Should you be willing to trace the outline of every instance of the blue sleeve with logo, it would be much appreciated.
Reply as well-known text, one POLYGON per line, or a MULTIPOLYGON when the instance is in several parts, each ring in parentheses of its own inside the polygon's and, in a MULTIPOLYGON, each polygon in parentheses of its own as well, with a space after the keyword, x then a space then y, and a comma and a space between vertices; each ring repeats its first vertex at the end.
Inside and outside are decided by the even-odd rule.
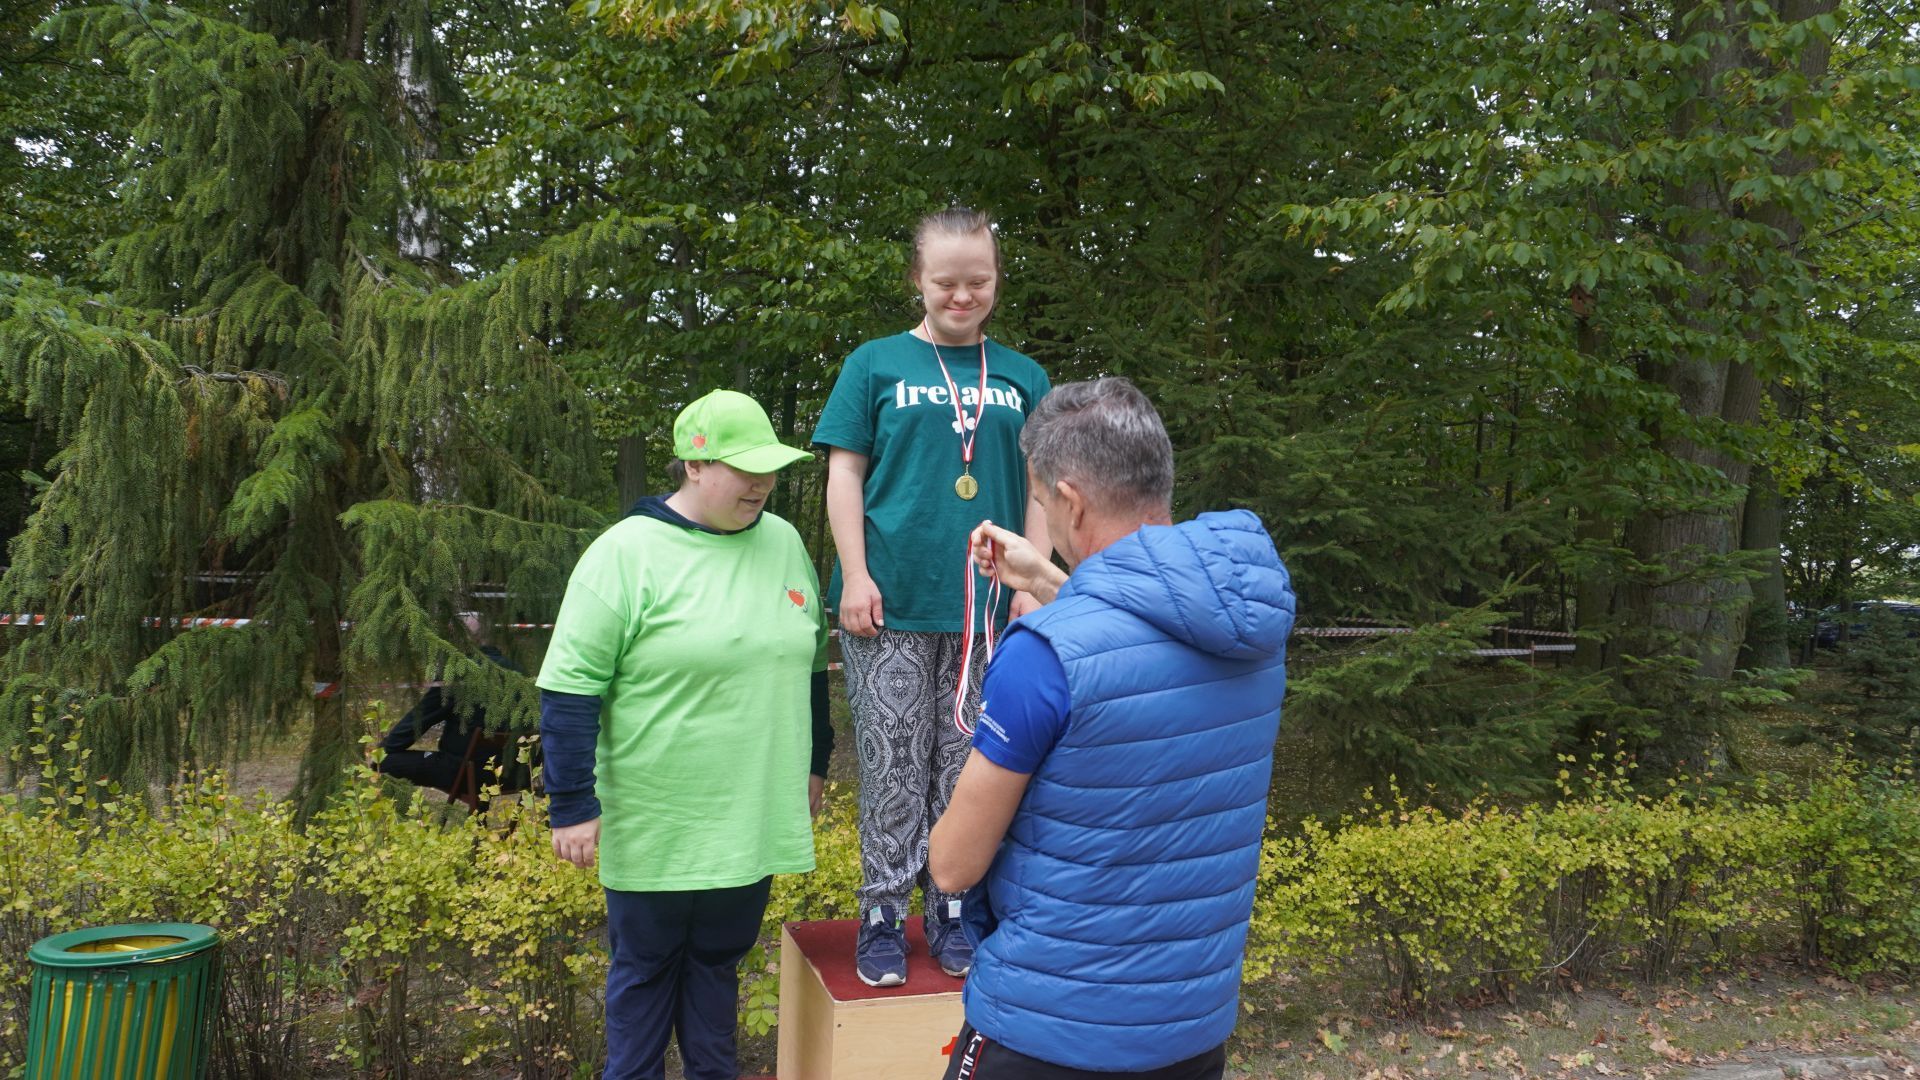
POLYGON ((1071 700, 1065 671, 1050 644, 1041 635, 1015 631, 998 650, 984 677, 981 709, 972 746, 994 763, 1017 773, 1033 774, 1065 730, 1071 700))

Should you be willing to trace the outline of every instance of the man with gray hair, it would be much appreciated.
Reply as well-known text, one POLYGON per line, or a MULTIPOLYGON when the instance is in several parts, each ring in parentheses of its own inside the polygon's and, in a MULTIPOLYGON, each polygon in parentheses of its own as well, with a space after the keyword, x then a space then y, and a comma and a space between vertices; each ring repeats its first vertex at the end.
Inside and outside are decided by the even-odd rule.
POLYGON ((1288 575, 1258 517, 1242 509, 1171 524, 1172 445, 1151 403, 1126 379, 1108 378, 1056 387, 1033 411, 1020 435, 1033 490, 1046 512, 1051 540, 1071 572, 1065 574, 1009 529, 985 523, 974 534, 974 561, 1005 586, 1029 591, 1045 605, 1013 623, 986 675, 973 745, 947 810, 932 832, 929 869, 941 890, 972 890, 962 910, 977 950, 964 995, 966 1020, 950 1058, 949 1080, 1138 1076, 1166 1080, 1219 1077, 1237 1012, 1240 971, 1253 898, 1294 603, 1288 575))

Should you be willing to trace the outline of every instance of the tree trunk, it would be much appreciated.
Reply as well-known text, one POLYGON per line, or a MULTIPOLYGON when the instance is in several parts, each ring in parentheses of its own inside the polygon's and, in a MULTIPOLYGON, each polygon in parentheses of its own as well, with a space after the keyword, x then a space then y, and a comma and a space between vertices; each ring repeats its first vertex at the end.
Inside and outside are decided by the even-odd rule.
MULTIPOLYGON (((1612 639, 1616 577, 1609 560, 1598 557, 1599 550, 1618 548, 1622 542, 1620 511, 1601 500, 1605 485, 1598 485, 1576 509, 1575 539, 1589 560, 1575 582, 1574 594, 1575 666, 1583 671, 1598 672, 1616 662, 1612 639)), ((1575 319, 1575 347, 1578 354, 1600 364, 1607 341, 1596 315, 1597 297, 1577 284, 1568 291, 1568 303, 1575 319)), ((1596 398, 1582 403, 1576 414, 1584 419, 1583 453, 1586 474, 1597 481, 1614 444, 1612 431, 1605 421, 1605 404, 1596 398)), ((1618 228, 1617 213, 1593 197, 1587 207, 1596 235, 1604 235, 1618 228)), ((1619 24, 1618 0, 1589 0, 1588 12, 1600 16, 1593 25, 1611 29, 1619 24)), ((1624 143, 1623 134, 1597 114, 1590 118, 1598 127, 1590 136, 1616 148, 1624 143)), ((1618 77, 1611 63, 1596 63, 1589 78, 1596 83, 1618 77)), ((1606 49, 1595 49, 1596 55, 1607 55, 1606 49)))
POLYGON ((618 504, 623 512, 649 493, 649 483, 646 458, 646 439, 644 435, 626 435, 619 437, 617 444, 616 477, 618 504))
MULTIPOLYGON (((1628 626, 1635 628, 1630 653, 1644 658, 1675 657, 1691 662, 1692 679, 1721 680, 1731 677, 1746 628, 1752 593, 1748 578, 1728 559, 1742 546, 1745 493, 1753 464, 1747 458, 1678 434, 1659 439, 1663 454, 1722 479, 1725 491, 1742 493, 1726 505, 1644 509, 1627 527, 1628 547, 1643 569, 1624 594, 1628 626)), ((1769 346, 1755 338, 1735 358, 1692 349, 1660 358, 1646 374, 1674 395, 1680 409, 1693 417, 1741 428, 1758 420, 1763 384, 1754 362, 1769 346)), ((1678 109, 1671 126, 1676 139, 1696 138, 1716 122, 1713 96, 1725 92, 1730 74, 1743 67, 1763 78, 1776 74, 1772 58, 1750 50, 1737 7, 1723 0, 1708 0, 1695 10, 1717 15, 1723 34, 1694 72, 1706 95, 1678 109)), ((1685 675, 1677 668, 1656 666, 1625 677, 1630 697, 1664 711, 1671 723, 1650 759, 1666 765, 1702 761, 1712 742, 1708 706, 1695 691, 1670 681, 1685 675)), ((1724 201, 1716 181, 1702 177, 1669 196, 1697 222, 1746 214, 1771 226, 1790 250, 1805 228, 1790 209, 1775 202, 1747 212, 1724 201)), ((1703 281, 1723 272, 1712 263, 1712 234, 1698 225, 1679 236, 1680 259, 1703 281)), ((1677 299, 1683 322, 1697 311, 1702 325, 1711 325, 1710 309, 1722 300, 1704 287, 1677 299)), ((1802 21, 1834 7, 1833 0, 1794 0, 1780 12, 1784 21, 1802 21)), ((1799 71, 1810 80, 1824 75, 1831 49, 1817 44, 1799 56, 1799 71)), ((1785 156, 1775 161, 1775 172, 1789 176, 1807 167, 1805 162, 1785 156)))
MULTIPOLYGON (((1581 635, 1575 646, 1575 665, 1584 671, 1599 671, 1612 662, 1609 628, 1613 617, 1615 579, 1603 561, 1589 554, 1590 559, 1575 586, 1575 628, 1581 635)), ((1577 509, 1576 540, 1590 554, 1594 549, 1618 547, 1620 540, 1620 524, 1608 508, 1591 502, 1577 509)), ((1571 298, 1576 318, 1575 343, 1580 355, 1598 358, 1605 339, 1592 318, 1594 298, 1581 290, 1571 298)), ((1584 454, 1589 474, 1598 469, 1609 452, 1612 443, 1603 430, 1590 426, 1586 433, 1584 454)), ((1599 405, 1581 408, 1578 414, 1590 418, 1602 415, 1599 405)))
POLYGON ((1783 668, 1791 664, 1788 615, 1786 605, 1785 581, 1780 546, 1783 511, 1782 500, 1770 471, 1756 470, 1749 486, 1743 521, 1741 544, 1743 550, 1759 553, 1768 561, 1752 584, 1753 601, 1739 662, 1742 668, 1783 668))
MULTIPOLYGON (((798 375, 800 364, 790 356, 783 368, 781 379, 780 432, 782 442, 789 446, 796 446, 798 375)), ((790 468, 782 471, 774 490, 774 512, 787 518, 799 528, 802 471, 790 468)))
MULTIPOLYGON (((337 590, 312 606, 313 632, 312 680, 320 693, 313 699, 313 722, 294 792, 298 817, 303 822, 321 809, 326 797, 340 780, 349 757, 358 751, 359 730, 347 707, 342 597, 348 591, 353 560, 329 538, 319 541, 325 553, 313 571, 318 578, 335 583, 337 590)), ((368 0, 348 0, 343 56, 354 61, 364 61, 368 18, 368 0)), ((321 498, 330 515, 355 502, 353 453, 344 455, 347 464, 327 476, 331 494, 321 498)), ((348 217, 344 194, 336 189, 332 196, 333 248, 324 254, 325 261, 337 271, 346 259, 345 231, 348 217)), ((332 119, 319 118, 312 123, 313 139, 310 168, 332 157, 320 151, 322 143, 340 137, 332 119)), ((329 313, 337 327, 341 319, 339 290, 333 290, 329 313)), ((355 433, 342 433, 346 447, 366 445, 355 433)))
POLYGON ((299 820, 305 821, 321 809, 326 796, 338 782, 360 735, 346 706, 344 651, 339 609, 329 603, 315 607, 313 675, 317 693, 313 706, 313 721, 294 792, 299 820))
MULTIPOLYGON (((1758 576, 1750 582, 1751 598, 1742 635, 1741 663, 1746 667, 1781 668, 1791 664, 1781 545, 1783 506, 1774 478, 1763 468, 1756 468, 1751 478, 1741 520, 1740 549, 1759 554, 1758 576)), ((1755 207, 1751 216, 1777 232, 1788 249, 1798 246, 1806 226, 1789 208, 1771 201, 1755 207)), ((1831 41, 1817 37, 1798 58, 1798 72, 1811 82, 1824 76, 1831 62, 1831 41)), ((1836 0, 1787 0, 1780 13, 1785 21, 1803 21, 1837 9, 1836 0)), ((1789 154, 1782 158, 1778 171, 1788 177, 1803 173, 1814 164, 1803 155, 1789 154)), ((1781 384, 1774 382, 1767 388, 1776 404, 1790 411, 1790 403, 1781 384)), ((1760 388, 1754 386, 1753 411, 1758 414, 1760 388)), ((1790 112, 1782 117, 1782 124, 1793 122, 1790 112)), ((1749 288, 1762 284, 1757 281, 1748 281, 1749 288)))
MULTIPOLYGON (((410 163, 433 160, 439 156, 439 128, 437 102, 420 43, 409 39, 401 42, 397 51, 396 66, 404 109, 416 136, 408 155, 410 163)), ((402 198, 397 213, 396 243, 401 256, 415 262, 439 262, 443 254, 437 214, 416 187, 417 177, 410 167, 399 176, 402 198)), ((424 47, 434 47, 429 40, 424 47)))

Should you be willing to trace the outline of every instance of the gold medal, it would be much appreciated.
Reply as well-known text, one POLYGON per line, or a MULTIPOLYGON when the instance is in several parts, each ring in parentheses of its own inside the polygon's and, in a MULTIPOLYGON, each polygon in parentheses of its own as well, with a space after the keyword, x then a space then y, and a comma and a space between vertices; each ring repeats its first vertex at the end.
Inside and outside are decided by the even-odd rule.
POLYGON ((923 323, 922 328, 943 376, 955 414, 953 429, 960 437, 963 474, 954 481, 955 494, 963 500, 973 500, 979 492, 979 482, 969 474, 975 441, 985 416, 988 393, 988 376, 986 340, 983 334, 979 343, 980 353, 980 381, 975 414, 971 418, 966 415, 961 392, 947 368, 934 339, 929 321, 923 323))

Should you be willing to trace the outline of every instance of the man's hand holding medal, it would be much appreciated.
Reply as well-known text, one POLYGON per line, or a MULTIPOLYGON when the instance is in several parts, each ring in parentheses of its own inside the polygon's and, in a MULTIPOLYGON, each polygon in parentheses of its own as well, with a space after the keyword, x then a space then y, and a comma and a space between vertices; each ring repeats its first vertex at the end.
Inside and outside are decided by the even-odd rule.
POLYGON ((1045 557, 1023 536, 989 522, 982 522, 970 535, 971 556, 979 572, 997 580, 1003 587, 1030 594, 1041 604, 1050 603, 1068 574, 1045 557))

